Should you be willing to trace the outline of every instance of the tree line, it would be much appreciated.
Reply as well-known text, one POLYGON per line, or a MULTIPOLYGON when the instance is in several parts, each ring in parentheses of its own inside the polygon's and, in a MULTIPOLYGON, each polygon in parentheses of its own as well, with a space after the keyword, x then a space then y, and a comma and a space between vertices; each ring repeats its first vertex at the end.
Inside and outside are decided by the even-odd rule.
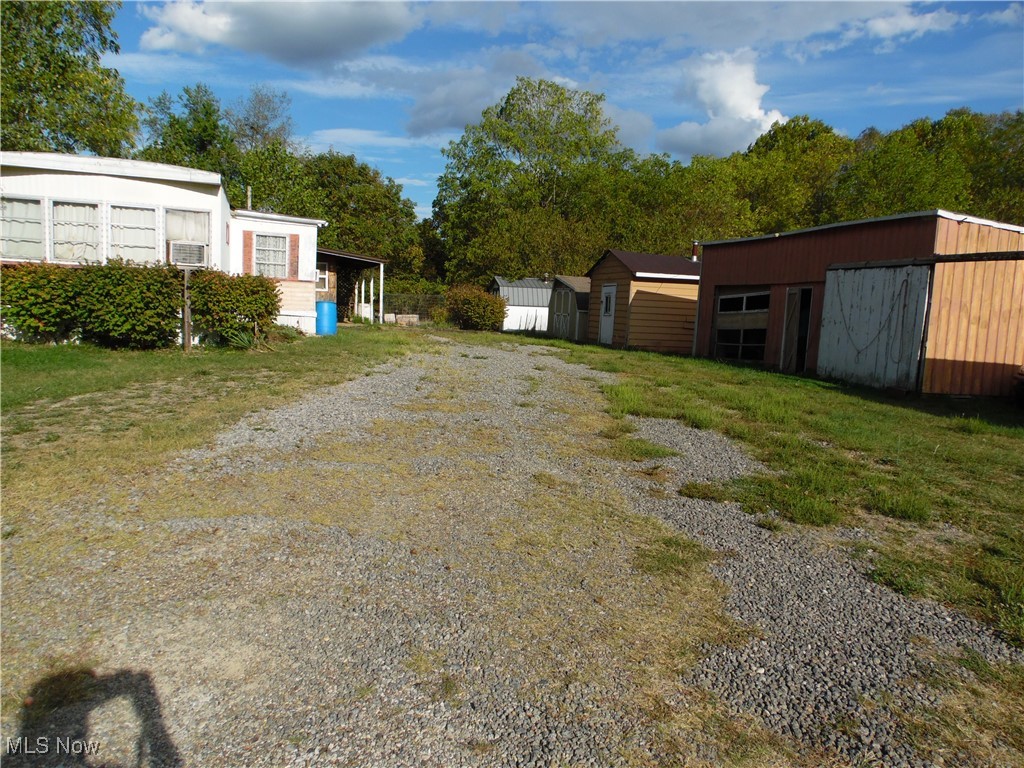
POLYGON ((98 2, 2 3, 4 87, 0 94, 1 147, 8 150, 83 152, 177 164, 220 173, 231 205, 326 220, 331 224, 319 234, 321 245, 388 259, 394 286, 411 291, 435 291, 442 284, 488 282, 493 275, 583 274, 607 248, 687 255, 693 242, 759 235, 845 221, 940 208, 1017 224, 1024 223, 1024 113, 982 114, 959 108, 934 121, 925 117, 886 134, 871 127, 854 139, 805 114, 777 124, 746 149, 726 157, 696 156, 685 164, 660 154, 643 155, 623 146, 603 107, 603 95, 566 88, 550 81, 519 78, 511 91, 442 151, 446 160, 430 219, 419 221, 400 184, 352 155, 310 152, 295 141, 288 94, 257 85, 240 103, 225 107, 209 87, 199 84, 137 104, 127 95, 119 73, 100 64, 102 54, 119 50, 111 25, 118 4, 98 2))

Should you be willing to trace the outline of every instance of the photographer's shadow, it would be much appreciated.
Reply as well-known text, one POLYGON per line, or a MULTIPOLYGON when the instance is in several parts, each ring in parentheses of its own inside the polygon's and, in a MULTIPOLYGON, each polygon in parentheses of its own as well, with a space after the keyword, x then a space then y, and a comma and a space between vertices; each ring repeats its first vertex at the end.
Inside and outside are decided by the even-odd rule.
POLYGON ((178 768, 183 762, 164 725, 159 698, 149 673, 124 670, 101 676, 87 667, 73 667, 46 676, 33 685, 22 706, 20 734, 16 740, 7 739, 3 751, 4 767, 24 766, 62 768, 178 768), (102 720, 104 713, 98 710, 109 705, 123 708, 127 703, 135 716, 111 731, 102 720), (110 738, 109 733, 118 733, 117 738, 110 738))

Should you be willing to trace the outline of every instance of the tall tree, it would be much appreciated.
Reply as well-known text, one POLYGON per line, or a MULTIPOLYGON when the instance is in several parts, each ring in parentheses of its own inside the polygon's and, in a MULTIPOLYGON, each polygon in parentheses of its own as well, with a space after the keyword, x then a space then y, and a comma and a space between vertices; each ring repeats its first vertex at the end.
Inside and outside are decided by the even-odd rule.
POLYGON ((0 5, 0 58, 3 68, 3 86, 0 92, 0 145, 4 150, 74 153, 89 151, 101 156, 126 157, 130 153, 137 129, 136 102, 127 95, 123 81, 116 70, 100 65, 103 53, 118 53, 117 35, 110 26, 121 2, 18 2, 6 0, 0 5))
POLYGON ((218 99, 207 85, 200 83, 192 87, 186 86, 176 99, 165 92, 151 101, 146 109, 143 122, 148 134, 148 144, 137 154, 140 159, 184 166, 219 173, 231 205, 242 207, 245 202, 245 192, 240 170, 241 156, 234 133, 227 121, 218 99))
POLYGON ((740 194, 748 201, 753 219, 751 234, 772 233, 830 223, 829 201, 840 170, 854 155, 854 141, 835 133, 829 125, 806 116, 797 116, 784 123, 775 123, 770 130, 757 139, 743 155, 741 166, 740 194))
POLYGON ((263 84, 257 84, 251 87, 250 95, 225 111, 225 118, 234 131, 237 144, 242 153, 265 147, 274 142, 279 142, 291 150, 295 149, 292 138, 293 124, 290 112, 291 106, 291 98, 286 92, 275 90, 263 84))
POLYGON ((423 256, 413 203, 401 195, 401 186, 375 169, 351 156, 331 151, 308 158, 305 165, 310 184, 321 196, 322 207, 317 215, 331 224, 319 234, 319 242, 323 245, 357 253, 388 259, 390 272, 397 277, 419 277, 423 270, 423 256))
POLYGON ((606 188, 600 178, 627 167, 635 156, 620 145, 614 128, 602 109, 603 95, 568 89, 549 81, 520 78, 501 103, 484 109, 480 122, 467 127, 462 137, 442 151, 447 161, 434 205, 434 219, 448 251, 450 279, 485 281, 498 268, 510 277, 566 270, 579 259, 596 259, 600 252, 599 242, 605 241, 597 204, 602 198, 592 195, 592 187, 606 188))

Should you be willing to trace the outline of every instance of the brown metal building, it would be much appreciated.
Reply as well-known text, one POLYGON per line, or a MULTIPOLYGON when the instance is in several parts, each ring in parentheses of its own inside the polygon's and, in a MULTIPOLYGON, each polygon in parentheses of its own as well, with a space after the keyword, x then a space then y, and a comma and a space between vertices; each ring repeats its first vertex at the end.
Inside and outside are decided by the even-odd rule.
POLYGON ((652 351, 688 354, 692 352, 700 276, 700 264, 679 256, 638 253, 609 249, 587 273, 590 283, 589 341, 617 347, 627 347, 652 351))
POLYGON ((1008 394, 1009 374, 1024 361, 1024 264, 1018 252, 1024 251, 1024 227, 939 210, 833 225, 764 237, 704 243, 696 355, 756 361, 787 372, 818 372, 819 347, 827 352, 829 376, 853 370, 864 371, 863 383, 887 385, 889 374, 882 369, 893 364, 893 348, 882 349, 879 344, 900 342, 905 369, 899 380, 917 391, 953 394, 1008 394), (929 267, 916 282, 908 283, 909 271, 896 283, 886 282, 895 272, 862 273, 855 292, 852 269, 893 268, 911 265, 929 267), (821 340, 827 276, 832 276, 834 300, 827 327, 844 331, 821 340), (897 318, 908 327, 911 319, 921 324, 919 337, 901 330, 893 336, 897 318), (918 343, 916 363, 905 356, 903 347, 918 343), (858 320, 852 319, 854 305, 860 306, 858 320))

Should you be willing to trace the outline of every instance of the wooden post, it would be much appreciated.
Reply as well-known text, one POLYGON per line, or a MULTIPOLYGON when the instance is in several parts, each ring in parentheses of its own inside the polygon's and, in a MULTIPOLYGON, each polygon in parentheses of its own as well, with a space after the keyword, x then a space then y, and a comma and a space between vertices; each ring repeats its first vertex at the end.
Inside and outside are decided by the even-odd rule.
POLYGON ((187 353, 191 352, 192 342, 192 333, 191 314, 189 284, 189 278, 191 270, 189 267, 184 267, 184 295, 183 318, 183 350, 187 353))

